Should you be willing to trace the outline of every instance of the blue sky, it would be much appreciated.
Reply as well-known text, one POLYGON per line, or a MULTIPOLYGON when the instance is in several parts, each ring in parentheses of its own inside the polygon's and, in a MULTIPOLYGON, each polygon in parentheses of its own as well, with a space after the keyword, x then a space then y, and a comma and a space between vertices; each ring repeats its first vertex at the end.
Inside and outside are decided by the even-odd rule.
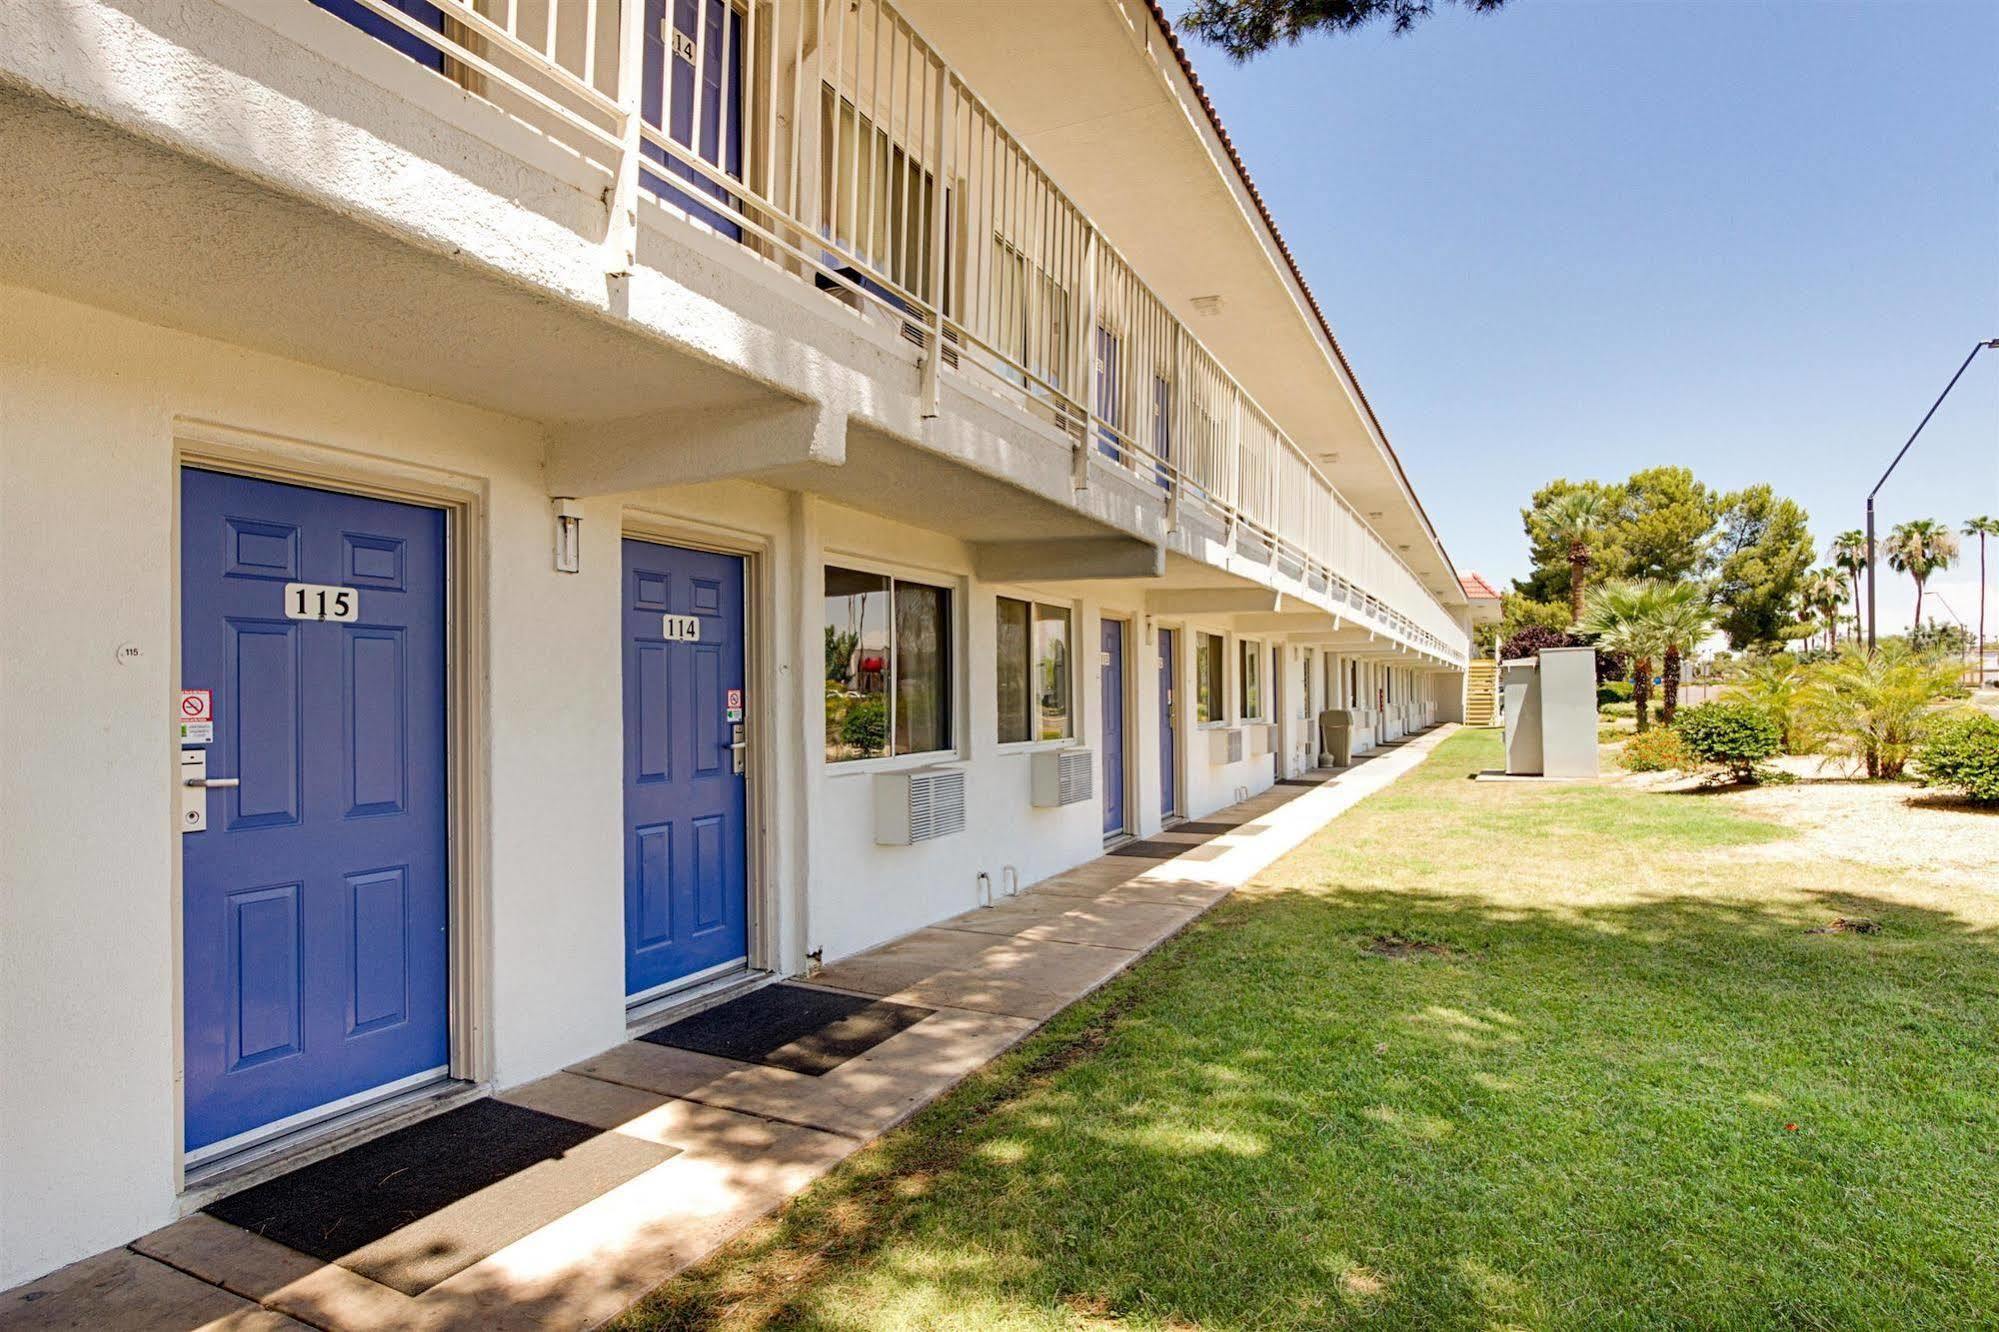
MULTIPOLYGON (((1525 572, 1518 510, 1535 484, 1554 476, 1620 478, 1639 466, 1680 462, 1723 489, 1766 480, 1807 507, 1818 539, 1860 524, 1864 495, 1974 341, 1999 335, 1999 4, 1991 0, 1586 3, 1581 0, 1518 0, 1488 17, 1446 6, 1408 35, 1317 36, 1235 68, 1214 47, 1188 42, 1203 79, 1327 312, 1455 561, 1499 581, 1525 572)), ((1879 501, 1881 529, 1904 518, 1999 514, 1999 351, 1982 353, 1879 501)), ((1976 619, 1975 552, 1931 585, 1968 622, 1976 619)), ((1883 574, 1883 624, 1909 616, 1907 579, 1883 574)))

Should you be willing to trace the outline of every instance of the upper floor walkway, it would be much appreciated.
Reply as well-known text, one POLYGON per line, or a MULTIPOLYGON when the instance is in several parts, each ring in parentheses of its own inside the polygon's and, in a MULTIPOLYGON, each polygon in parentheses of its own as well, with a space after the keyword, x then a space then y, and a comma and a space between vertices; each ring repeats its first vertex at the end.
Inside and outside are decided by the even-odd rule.
MULTIPOLYGON (((616 321, 649 325, 688 356, 650 369, 590 337, 541 333, 519 300, 448 297, 456 338, 508 340, 552 381, 544 400, 511 405, 532 379, 493 363, 494 401, 555 422, 548 469, 552 495, 742 475, 847 498, 829 472, 848 460, 856 424, 903 445, 938 445, 968 413, 1027 429, 1033 452, 959 445, 954 461, 1017 484, 1039 468, 1041 495, 1153 548, 1249 580, 1442 665, 1463 666, 1469 645, 1454 577, 1425 579, 1352 503, 904 14, 882 0, 198 0, 182 5, 88 1, 23 6, 0 20, 0 78, 237 171, 322 197, 376 230, 401 230, 547 299, 585 300, 616 321), (835 392, 823 366, 790 358, 785 344, 823 344, 828 331, 864 338, 867 351, 833 358, 864 385, 835 392), (757 325, 762 343, 731 325, 656 313, 687 294, 757 325), (342 103, 321 85, 344 78, 395 96, 342 103), (681 461, 665 471, 632 462, 654 442, 681 461), (718 370, 760 381, 749 397, 718 370), (359 129, 392 152, 349 146, 359 129), (527 226, 495 222, 507 209, 531 215, 527 226)), ((913 494, 951 491, 949 475, 924 483, 907 447, 881 449, 869 485, 909 472, 913 494)), ((386 310, 367 279, 351 284, 359 319, 386 310)), ((490 353, 458 345, 437 387, 490 353)), ((210 235, 264 228, 238 214, 214 218, 210 235)), ((312 265, 295 240, 266 262, 312 265)), ((1089 530, 1049 524, 1033 535, 1071 538, 1089 530)), ((36 241, 51 269, 67 252, 36 241)), ((51 137, 45 154, 75 156, 51 137)))

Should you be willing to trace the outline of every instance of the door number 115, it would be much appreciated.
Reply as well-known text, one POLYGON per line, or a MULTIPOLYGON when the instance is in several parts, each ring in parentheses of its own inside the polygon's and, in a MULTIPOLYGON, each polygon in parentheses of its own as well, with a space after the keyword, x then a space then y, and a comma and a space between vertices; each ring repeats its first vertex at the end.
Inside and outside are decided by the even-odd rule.
POLYGON ((358 619, 358 593, 353 589, 336 586, 288 582, 285 586, 285 615, 291 619, 352 623, 358 619))

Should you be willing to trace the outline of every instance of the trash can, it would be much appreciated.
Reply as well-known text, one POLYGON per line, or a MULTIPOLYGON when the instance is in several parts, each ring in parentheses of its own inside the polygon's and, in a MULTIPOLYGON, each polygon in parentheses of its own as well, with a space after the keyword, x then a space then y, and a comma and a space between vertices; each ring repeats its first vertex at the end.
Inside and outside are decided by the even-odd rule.
POLYGON ((1323 761, 1337 767, 1351 766, 1353 751, 1352 735, 1354 727, 1354 712, 1346 709, 1329 709, 1319 713, 1320 748, 1323 761))

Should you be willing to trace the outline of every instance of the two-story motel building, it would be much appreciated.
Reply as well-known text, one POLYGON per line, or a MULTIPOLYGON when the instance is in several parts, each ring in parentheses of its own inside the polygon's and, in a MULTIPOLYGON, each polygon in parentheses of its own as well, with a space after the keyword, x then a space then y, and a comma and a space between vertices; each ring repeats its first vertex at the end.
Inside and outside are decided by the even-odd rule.
POLYGON ((1151 0, 21 0, 0 7, 0 883, 0 1287, 158 1227, 218 1189, 447 1090, 510 1088, 598 1051, 694 1001, 863 949, 1231 801, 1320 761, 1319 711, 1355 709, 1360 749, 1459 713, 1470 616, 1456 573, 1242 165, 1151 0))

